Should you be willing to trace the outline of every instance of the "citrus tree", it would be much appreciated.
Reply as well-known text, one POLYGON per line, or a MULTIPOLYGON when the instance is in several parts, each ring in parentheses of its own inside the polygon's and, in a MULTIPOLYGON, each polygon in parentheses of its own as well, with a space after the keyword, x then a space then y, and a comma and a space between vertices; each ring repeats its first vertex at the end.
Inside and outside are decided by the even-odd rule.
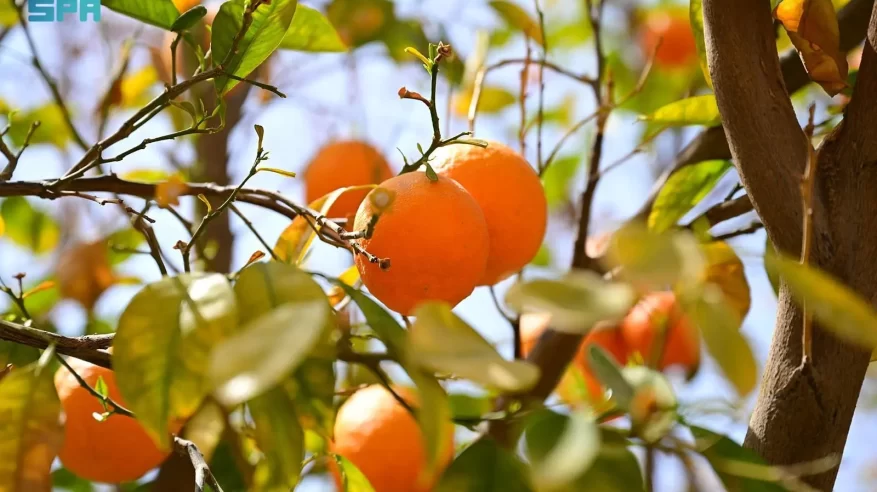
POLYGON ((0 491, 92 490, 95 483, 115 484, 118 490, 216 490, 477 491, 658 490, 657 457, 682 465, 674 481, 702 490, 832 490, 867 369, 877 344, 875 223, 874 166, 877 156, 877 7, 872 0, 692 0, 686 4, 601 0, 422 5, 421 11, 386 0, 333 0, 313 5, 287 0, 170 1, 103 0, 100 23, 30 24, 27 2, 0 0, 0 155, 0 234, 6 307, 0 323, 0 491), (296 91, 313 79, 332 102, 350 106, 373 97, 356 89, 358 65, 373 63, 401 82, 376 89, 392 95, 427 129, 396 154, 385 153, 366 136, 324 138, 298 171, 270 151, 292 132, 331 133, 315 123, 331 111, 296 91), (778 297, 777 321, 767 362, 761 362, 741 329, 753 302, 739 242, 765 231, 756 267, 765 270, 778 297), (700 423, 706 402, 684 401, 679 395, 703 371, 713 371, 734 395, 720 411, 750 425, 742 443, 700 423), (635 197, 617 183, 608 201, 633 202, 636 209, 609 225, 600 216, 598 189, 636 162, 656 161, 650 192, 635 197), (268 117, 289 102, 310 107, 312 128, 289 128, 291 117, 268 117), (469 323, 461 308, 475 305, 495 322, 469 323), (339 66, 354 76, 344 84, 319 78, 339 66), (237 259, 234 245, 247 239, 257 246, 237 259), (276 189, 301 180, 302 196, 276 189), (319 262, 343 252, 342 268, 319 262), (739 416, 749 398, 756 400, 751 415, 739 416), (48 98, 34 98, 29 87, 38 85, 48 98), (1 58, 14 51, 14 72, 1 58))

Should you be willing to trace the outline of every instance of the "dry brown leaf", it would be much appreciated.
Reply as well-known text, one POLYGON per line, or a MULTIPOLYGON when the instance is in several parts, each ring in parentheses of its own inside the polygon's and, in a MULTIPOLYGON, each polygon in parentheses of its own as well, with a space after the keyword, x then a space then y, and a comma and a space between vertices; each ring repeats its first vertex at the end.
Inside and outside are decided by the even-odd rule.
POLYGON ((179 197, 188 191, 188 186, 178 174, 174 174, 167 180, 156 185, 155 194, 155 201, 160 207, 165 208, 172 205, 174 206, 179 205, 179 197))
POLYGON ((751 303, 750 287, 745 276, 742 262, 733 249, 724 242, 712 242, 704 246, 704 252, 707 259, 708 265, 704 274, 704 280, 718 286, 724 294, 726 302, 740 318, 741 322, 749 311, 751 303))
POLYGON ((116 283, 117 278, 109 262, 106 239, 93 242, 76 244, 66 249, 60 256, 56 271, 57 284, 62 297, 75 300, 90 312, 99 298, 106 290, 116 283))
POLYGON ((847 87, 848 64, 845 56, 839 49, 839 29, 836 13, 831 0, 783 0, 774 11, 774 16, 783 24, 796 48, 811 79, 818 84, 830 95, 834 95, 847 87))

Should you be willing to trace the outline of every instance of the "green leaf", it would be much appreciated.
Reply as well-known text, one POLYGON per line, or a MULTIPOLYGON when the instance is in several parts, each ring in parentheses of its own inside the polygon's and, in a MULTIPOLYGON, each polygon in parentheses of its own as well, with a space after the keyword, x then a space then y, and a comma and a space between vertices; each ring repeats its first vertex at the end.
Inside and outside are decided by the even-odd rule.
POLYGON ((496 442, 487 437, 482 437, 473 443, 456 458, 445 472, 436 488, 436 492, 530 492, 534 490, 531 484, 526 465, 512 453, 498 446, 496 442))
POLYGON ((413 57, 404 50, 409 47, 424 47, 428 45, 429 41, 425 33, 422 25, 416 20, 395 20, 387 26, 385 30, 381 33, 380 39, 387 48, 389 56, 397 63, 406 63, 419 61, 417 57, 413 57))
POLYGON ((226 406, 232 407, 262 393, 279 382, 303 361, 320 340, 329 312, 328 303, 323 300, 314 300, 307 302, 292 302, 284 304, 244 325, 241 332, 215 347, 211 358, 210 375, 216 388, 214 392, 218 400, 226 406))
POLYGON ((622 372, 622 368, 615 362, 614 358, 610 355, 600 346, 596 344, 591 344, 588 348, 588 356, 589 366, 592 370, 599 381, 606 387, 612 390, 612 399, 619 408, 623 410, 628 410, 634 395, 634 389, 624 376, 622 372))
POLYGON ((517 4, 506 0, 492 0, 488 3, 507 24, 520 30, 531 39, 542 45, 544 44, 543 36, 539 24, 533 17, 517 4))
POLYGON ((280 382, 308 356, 321 341, 328 325, 330 308, 323 290, 309 275, 290 265, 277 262, 262 262, 250 266, 241 273, 234 289, 243 325, 239 332, 216 346, 211 356, 209 374, 215 388, 214 393, 218 400, 226 406, 232 407, 253 398, 280 382))
MULTIPOLYGON (((246 77, 261 64, 278 48, 291 24, 297 4, 297 0, 273 0, 268 4, 261 4, 252 15, 252 22, 246 33, 237 46, 237 50, 225 65, 225 70, 238 77, 246 77)), ((234 0, 223 3, 212 24, 212 42, 211 47, 215 65, 223 64, 231 49, 234 39, 242 27, 245 1, 241 0, 234 0)), ((239 81, 225 77, 219 77, 214 80, 217 91, 224 94, 233 88, 239 81)))
POLYGON ((848 342, 873 350, 877 347, 877 313, 868 301, 827 273, 809 265, 802 265, 797 261, 780 253, 766 257, 766 265, 777 272, 790 293, 797 302, 805 304, 808 311, 819 324, 848 342))
POLYGON ((93 487, 92 482, 86 479, 78 477, 66 468, 61 467, 52 472, 52 484, 54 488, 69 492, 93 492, 93 487))
MULTIPOLYGON (((368 43, 379 40, 396 21, 394 10, 394 3, 390 0, 334 0, 329 3, 326 10, 328 19, 336 29, 343 42, 347 45, 356 48, 368 43)), ((410 44, 410 46, 426 46, 425 42, 421 44, 410 44)))
POLYGON ((603 280, 601 276, 589 271, 573 271, 557 280, 539 279, 516 283, 508 290, 505 299, 507 304, 519 313, 534 311, 551 313, 552 319, 552 329, 572 333, 586 333, 596 322, 619 320, 624 316, 637 299, 633 289, 626 284, 603 280))
POLYGON ((338 280, 333 280, 333 283, 343 289, 348 296, 355 302, 362 312, 369 326, 386 346, 389 353, 401 356, 406 352, 408 334, 400 325, 387 311, 366 295, 359 290, 349 286, 338 280))
POLYGON ((342 492, 375 492, 369 481, 365 476, 352 462, 340 455, 332 453, 330 458, 335 460, 341 474, 343 488, 342 492))
POLYGON ((565 492, 576 492, 580 491, 595 492, 645 492, 645 487, 643 477, 637 458, 628 448, 628 441, 617 433, 608 428, 600 428, 602 444, 598 455, 586 473, 578 478, 565 492))
POLYGON ((562 158, 555 159, 545 171, 542 176, 542 182, 544 187, 549 208, 553 210, 567 202, 569 198, 570 187, 572 181, 578 173, 584 160, 581 155, 570 155, 562 158))
POLYGON ((120 317, 113 345, 114 351, 113 364, 121 394, 146 429, 162 449, 169 449, 170 443, 168 425, 171 419, 190 416, 195 412, 210 389, 208 369, 212 348, 234 332, 238 322, 238 311, 233 290, 223 274, 183 274, 177 277, 166 277, 145 287, 134 296, 120 317))
POLYGON ((552 491, 565 490, 569 487, 590 468, 599 454, 601 443, 600 431, 593 418, 581 412, 573 412, 569 417, 545 410, 534 415, 525 432, 527 454, 531 461, 533 481, 538 490, 552 491))
POLYGON ((107 237, 108 255, 108 260, 111 265, 118 265, 132 256, 131 250, 135 250, 142 245, 145 241, 143 234, 132 228, 124 228, 114 232, 107 237), (118 251, 119 247, 126 251, 118 251))
POLYGON ((28 366, 15 369, 0 380, 0 491, 49 491, 52 487, 50 470, 55 457, 60 450, 63 440, 63 429, 60 419, 61 406, 54 385, 52 372, 47 366, 55 351, 49 348, 38 362, 28 366))
POLYGON ((207 8, 202 5, 196 5, 196 6, 181 14, 179 16, 173 23, 170 30, 178 33, 189 29, 198 23, 208 13, 207 8))
POLYGON ((698 450, 712 465, 727 490, 733 492, 780 492, 788 490, 777 482, 781 471, 768 466, 754 451, 744 448, 729 438, 698 426, 689 426, 695 440, 695 446, 698 450), (738 470, 760 471, 764 478, 746 477, 739 473, 734 473, 735 465, 738 470))
POLYGON ((536 254, 530 262, 530 265, 538 267, 546 268, 551 266, 552 262, 552 255, 550 247, 548 244, 542 244, 536 254))
POLYGON ((643 224, 632 223, 621 228, 612 235, 606 256, 609 268, 620 267, 623 278, 636 284, 639 288, 647 290, 660 290, 678 283, 688 284, 699 282, 707 265, 705 256, 696 239, 689 233, 682 231, 669 231, 659 234, 647 229, 643 224))
POLYGON ((45 144, 51 144, 63 150, 71 139, 71 134, 64 118, 63 112, 54 102, 23 112, 17 113, 11 117, 11 125, 8 135, 15 147, 22 147, 33 123, 39 122, 39 127, 35 129, 30 140, 30 145, 45 144))
POLYGON ((95 384, 94 388, 96 392, 105 398, 109 396, 109 390, 103 378, 103 376, 99 376, 95 384))
POLYGON ((458 393, 448 395, 448 400, 452 414, 454 419, 469 419, 474 420, 478 419, 492 411, 493 405, 492 399, 485 396, 476 396, 458 393))
POLYGON ((651 443, 657 442, 667 435, 674 426, 678 419, 677 411, 678 402, 670 384, 663 374, 644 366, 627 366, 622 369, 623 378, 630 384, 634 391, 627 410, 631 420, 631 432, 645 441, 651 443))
POLYGON ((423 472, 426 476, 434 476, 438 466, 442 465, 439 460, 449 451, 446 447, 451 444, 454 429, 451 423, 451 411, 448 396, 444 389, 433 375, 409 364, 402 364, 406 371, 417 387, 419 401, 416 407, 416 419, 423 435, 426 454, 426 465, 423 472))
POLYGON ((323 14, 317 10, 304 5, 298 5, 291 24, 278 48, 310 52, 342 52, 347 51, 347 47, 341 39, 333 26, 323 14))
POLYGON ((524 361, 508 361, 498 354, 495 348, 476 331, 453 313, 447 303, 429 302, 420 305, 415 312, 415 320, 409 331, 408 362, 435 372, 450 373, 483 385, 487 387, 505 392, 516 392, 528 390, 538 381, 539 371, 537 367, 524 361))
POLYGON ((301 363, 294 373, 293 382, 295 386, 295 400, 296 410, 303 427, 317 432, 322 436, 331 436, 333 432, 335 412, 334 405, 336 378, 334 360, 312 357, 301 363))
POLYGON ((0 208, 0 215, 5 223, 6 229, 4 236, 17 245, 30 249, 33 253, 40 255, 50 252, 56 248, 60 240, 60 227, 51 216, 35 208, 23 197, 11 197, 4 200, 0 208))
POLYGON ((672 227, 695 206, 712 191, 718 182, 733 165, 728 160, 708 160, 684 167, 672 174, 660 191, 656 199, 648 220, 648 225, 651 230, 658 233, 666 231, 672 227))
POLYGON ((728 305, 720 288, 713 284, 705 286, 695 299, 688 299, 683 295, 683 308, 698 328, 704 339, 708 351, 716 361, 725 377, 731 382, 741 398, 746 396, 757 386, 757 365, 750 346, 739 330, 739 317, 728 305))
POLYGON ((163 29, 170 30, 175 20, 181 15, 171 0, 152 0, 145 2, 141 0, 102 0, 101 5, 122 14, 133 18, 140 21, 163 29))
POLYGON ((702 0, 690 0, 690 6, 689 10, 690 18, 690 22, 696 45, 699 61, 704 78, 708 86, 712 89, 712 83, 708 68, 705 43, 704 34, 704 26, 702 0))
POLYGON ((658 109, 653 113, 641 118, 647 121, 671 127, 694 125, 715 126, 721 124, 721 119, 714 94, 695 96, 670 103, 658 109))
POLYGON ((289 385, 281 385, 270 390, 251 400, 248 406, 255 425, 255 439, 265 458, 257 466, 254 476, 256 489, 269 491, 280 490, 292 490, 300 479, 302 462, 304 458, 304 434, 296 416, 294 388, 289 385))
POLYGON ((4 340, 0 340, 0 371, 4 370, 8 364, 12 364, 16 367, 21 368, 38 360, 40 356, 40 351, 35 348, 4 340))

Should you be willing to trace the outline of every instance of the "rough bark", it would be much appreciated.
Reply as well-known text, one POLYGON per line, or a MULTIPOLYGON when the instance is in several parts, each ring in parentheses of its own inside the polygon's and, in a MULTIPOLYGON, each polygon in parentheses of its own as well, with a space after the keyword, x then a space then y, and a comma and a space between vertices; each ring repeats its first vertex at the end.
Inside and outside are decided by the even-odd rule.
MULTIPOLYGON (((800 183, 806 160, 806 141, 798 124, 783 82, 775 48, 768 0, 704 0, 705 35, 711 74, 729 146, 741 179, 772 241, 779 249, 794 255, 800 251, 802 226, 800 183)), ((771 464, 796 464, 842 453, 869 358, 868 351, 839 341, 818 325, 814 325, 812 363, 803 363, 801 339, 803 315, 784 287, 780 294, 777 323, 756 406, 744 445, 755 450, 771 464)), ((877 230, 877 195, 873 194, 877 180, 877 145, 872 136, 877 133, 877 58, 874 53, 877 12, 872 17, 857 87, 843 123, 825 142, 818 152, 818 170, 814 203, 814 233, 811 263, 837 277, 868 300, 877 300, 877 242, 862 237, 877 230)), ((806 478, 809 484, 823 490, 831 490, 837 474, 837 469, 806 478)))

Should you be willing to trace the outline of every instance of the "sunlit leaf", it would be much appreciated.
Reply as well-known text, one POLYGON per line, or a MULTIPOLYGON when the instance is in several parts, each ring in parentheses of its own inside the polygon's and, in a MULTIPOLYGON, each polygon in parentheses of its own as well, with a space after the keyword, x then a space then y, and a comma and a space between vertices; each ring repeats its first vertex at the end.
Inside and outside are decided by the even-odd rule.
POLYGON ((504 0, 493 0, 489 2, 490 7, 510 26, 517 28, 525 34, 531 39, 540 44, 544 44, 543 34, 537 21, 519 5, 510 1, 504 0))
POLYGON ((347 51, 347 47, 343 42, 328 19, 319 11, 305 5, 298 5, 291 24, 278 48, 311 52, 342 52, 347 51))
POLYGON ((554 210, 568 201, 571 185, 573 180, 578 173, 584 161, 581 155, 573 154, 571 155, 555 159, 545 171, 542 176, 542 180, 549 208, 554 210))
POLYGON ((447 394, 434 375, 421 369, 410 362, 402 364, 409 376, 417 387, 416 418, 423 437, 426 454, 426 464, 419 478, 423 480, 436 475, 436 469, 444 464, 441 460, 449 451, 446 447, 452 445, 449 435, 453 435, 453 425, 449 422, 452 416, 447 394))
POLYGON ((343 488, 341 492, 375 492, 365 475, 351 462, 342 456, 337 454, 331 454, 329 458, 334 460, 338 466, 341 477, 343 488))
MULTIPOLYGON (((316 236, 315 228, 318 227, 310 217, 299 215, 283 231, 276 242, 273 250, 276 256, 283 262, 299 264, 316 236)), ((363 185, 337 189, 317 199, 308 205, 310 209, 318 211, 322 215, 326 215, 338 199, 342 196, 349 193, 361 193, 365 190, 375 189, 376 185, 363 185)))
POLYGON ((436 372, 452 374, 504 392, 519 392, 530 388, 537 382, 539 375, 538 368, 524 361, 509 361, 501 357, 493 346, 476 331, 453 313, 446 303, 423 303, 415 311, 416 320, 409 330, 409 341, 408 350, 409 362, 436 372))
POLYGON ((210 462, 222 438, 223 433, 226 428, 226 417, 223 409, 215 401, 206 401, 198 411, 186 422, 185 429, 185 438, 195 443, 207 462, 210 462))
POLYGON ((694 125, 715 126, 721 123, 721 118, 714 94, 699 96, 694 96, 667 104, 648 115, 641 118, 653 123, 671 127, 694 125))
MULTIPOLYGON (((494 114, 499 112, 515 103, 517 97, 506 89, 501 87, 485 85, 482 89, 479 97, 477 110, 479 114, 494 114)), ((454 110, 457 115, 461 117, 467 117, 473 95, 472 89, 468 89, 454 97, 454 110)))
POLYGON ((108 249, 108 260, 111 265, 117 265, 130 258, 132 252, 142 245, 145 241, 144 234, 130 227, 117 230, 107 237, 106 245, 108 249))
MULTIPOLYGON (((247 77, 254 69, 260 65, 278 48, 291 24, 297 4, 297 0, 273 0, 258 7, 252 15, 252 22, 246 33, 237 45, 237 49, 228 62, 224 63, 231 49, 233 41, 242 26, 245 1, 234 0, 223 3, 212 24, 212 56, 216 64, 223 63, 227 71, 238 77, 247 77)), ((218 92, 226 93, 239 83, 238 81, 227 77, 219 77, 214 81, 218 92)))
POLYGON ((552 255, 550 247, 546 244, 542 244, 536 254, 530 262, 530 265, 540 267, 549 267, 552 263, 552 255))
POLYGON ((448 400, 452 414, 454 419, 468 419, 475 420, 479 419, 484 415, 492 411, 493 405, 492 399, 486 396, 476 396, 460 393, 448 394, 448 400))
MULTIPOLYGON (((777 479, 767 480, 754 477, 746 477, 733 473, 734 465, 754 465, 756 470, 760 470, 768 479, 771 471, 775 477, 783 473, 778 469, 772 469, 753 451, 743 447, 727 437, 713 432, 703 428, 691 425, 689 427, 695 439, 695 446, 698 450, 713 466, 722 482, 728 491, 781 492, 788 490, 779 483, 777 479)), ((750 472, 754 469, 750 466, 747 468, 750 472)))
POLYGON ((214 346, 234 332, 238 322, 238 311, 233 290, 223 274, 184 274, 177 277, 166 277, 145 287, 134 296, 120 317, 113 345, 114 351, 113 364, 121 394, 155 441, 165 450, 170 447, 168 425, 171 419, 188 417, 195 412, 210 389, 208 370, 211 352, 214 346))
POLYGON ((20 246, 30 249, 34 254, 41 255, 47 253, 55 249, 60 240, 60 227, 51 216, 35 208, 23 197, 11 197, 4 200, 0 206, 0 215, 5 223, 6 231, 3 237, 20 246))
POLYGON ((16 5, 12 2, 0 2, 0 27, 7 28, 13 26, 18 23, 19 17, 16 9, 16 5))
POLYGON ((38 492, 52 490, 51 467, 55 457, 60 450, 63 439, 63 429, 60 418, 61 406, 54 385, 52 372, 47 366, 54 352, 48 349, 38 363, 15 369, 0 380, 0 490, 15 492, 19 491, 38 492))
POLYGON ((295 487, 300 478, 302 462, 304 458, 304 434, 296 416, 294 401, 294 394, 287 385, 281 385, 264 393, 250 401, 248 406, 255 425, 255 439, 265 458, 257 466, 254 476, 256 490, 272 491, 279 490, 290 490, 295 487))
POLYGON ((705 267, 706 261, 698 243, 692 235, 684 232, 667 232, 658 234, 637 223, 632 223, 621 228, 612 235, 605 259, 609 268, 620 268, 620 276, 635 283, 641 290, 659 290, 678 283, 698 282, 705 267))
POLYGON ((808 310, 821 325, 846 341, 872 350, 877 348, 877 313, 868 302, 829 274, 811 266, 802 265, 796 261, 781 254, 766 256, 766 263, 778 273, 794 299, 800 303, 805 303, 808 310))
POLYGON ((452 463, 443 475, 436 488, 436 492, 532 492, 533 490, 526 465, 513 453, 502 448, 494 441, 486 436, 477 440, 462 452, 452 463))
POLYGON ((407 340, 408 334, 394 318, 382 307, 361 291, 353 288, 339 281, 333 282, 343 289, 359 307, 369 326, 377 335, 380 340, 387 346, 388 351, 398 356, 404 355, 408 344, 407 340))
POLYGON ((706 51, 704 35, 704 28, 702 0, 690 0, 690 5, 689 9, 692 32, 694 36, 700 65, 705 80, 708 86, 712 89, 712 83, 707 63, 706 51))
POLYGON ((725 377, 729 380, 741 397, 747 396, 757 385, 757 366, 750 345, 739 330, 740 318, 726 302, 725 297, 719 287, 713 284, 708 284, 692 298, 683 296, 683 308, 690 318, 695 323, 703 337, 708 351, 716 361, 725 377))
POLYGON ((71 139, 71 134, 63 115, 63 111, 54 103, 50 103, 32 109, 14 114, 11 119, 11 126, 8 133, 9 138, 15 147, 19 147, 23 145, 33 123, 39 121, 39 127, 34 131, 30 140, 30 145, 43 144, 51 144, 63 150, 71 139))
MULTIPOLYGON (((356 265, 353 265, 339 275, 338 280, 344 283, 344 284, 355 288, 360 282, 360 275, 356 265)), ((330 304, 334 307, 338 306, 343 300, 347 298, 347 293, 341 288, 336 286, 332 286, 328 293, 330 304)))
POLYGON ((589 271, 573 271, 558 280, 536 279, 514 284, 506 293, 506 303, 518 312, 544 312, 552 314, 552 328, 561 331, 576 333, 584 333, 599 321, 620 320, 636 300, 636 294, 627 284, 605 281, 600 276, 589 271))
POLYGON ((629 407, 635 393, 635 389, 623 374, 622 369, 610 354, 608 354, 600 345, 593 344, 588 347, 588 355, 589 366, 602 385, 611 390, 614 403, 621 409, 626 411, 629 407))
POLYGON ((217 399, 227 406, 234 406, 262 393, 282 380, 315 349, 322 339, 329 321, 329 305, 321 287, 307 274, 292 266, 276 262, 262 262, 247 267, 238 278, 234 289, 242 323, 238 333, 216 346, 212 354, 209 370, 217 399))
POLYGON ((649 228, 658 233, 666 231, 672 227, 714 189, 719 180, 723 177, 732 166, 729 161, 721 160, 710 160, 683 167, 671 175, 658 194, 648 219, 649 228))
POLYGON ((835 8, 830 0, 784 0, 774 9, 774 15, 783 25, 796 48, 811 79, 816 82, 830 95, 835 95, 846 87, 846 81, 848 70, 846 55, 840 51, 840 41, 839 28, 835 8))
POLYGON ((174 4, 171 0, 151 0, 147 2, 140 0, 101 0, 101 5, 122 14, 154 26, 169 30, 177 18, 180 14, 174 4))
MULTIPOLYGON (((143 169, 136 169, 126 172, 120 174, 120 178, 127 181, 135 181, 147 183, 160 183, 169 180, 174 173, 165 170, 159 169, 141 168, 143 169)), ((182 177, 179 178, 182 182, 182 177)))
POLYGON ((743 263, 737 254, 727 243, 720 241, 706 243, 703 247, 707 263, 707 267, 704 273, 704 281, 716 285, 724 295, 724 301, 733 311, 737 316, 740 323, 749 311, 751 302, 750 287, 745 276, 743 263))
POLYGON ((678 402, 671 386, 663 374, 644 366, 629 366, 622 369, 623 376, 633 389, 633 394, 627 408, 631 421, 631 429, 634 434, 647 442, 657 442, 667 435, 676 423, 678 417, 676 411, 678 402))
POLYGON ((149 98, 149 89, 155 86, 158 81, 158 75, 155 69, 152 65, 146 65, 137 71, 124 77, 121 82, 121 90, 122 98, 120 106, 124 108, 128 108, 141 107, 147 103, 149 98))
POLYGON ((598 426, 591 417, 580 412, 574 412, 569 417, 545 410, 534 415, 525 433, 527 453, 531 461, 533 481, 539 491, 565 490, 589 469, 599 454, 601 443, 601 436, 598 426))

